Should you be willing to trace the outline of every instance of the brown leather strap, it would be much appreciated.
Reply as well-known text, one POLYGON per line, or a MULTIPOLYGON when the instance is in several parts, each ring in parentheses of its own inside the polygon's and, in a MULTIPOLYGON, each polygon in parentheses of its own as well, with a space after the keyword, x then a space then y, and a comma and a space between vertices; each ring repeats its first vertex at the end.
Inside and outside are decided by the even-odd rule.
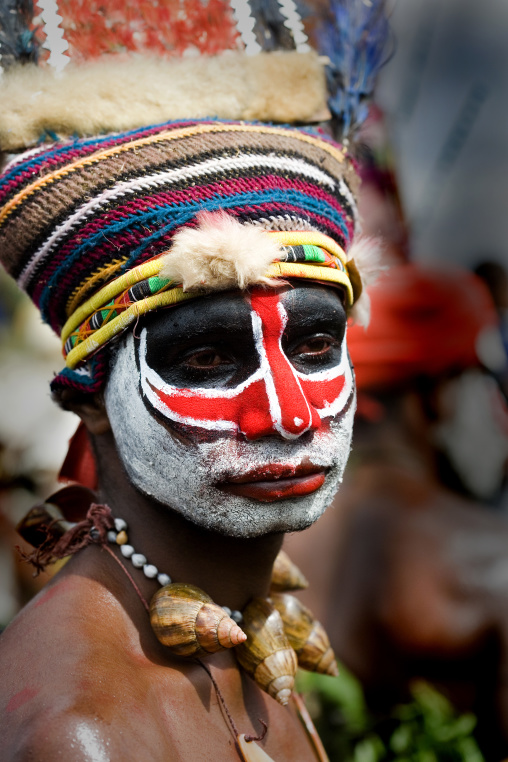
POLYGON ((312 746, 315 752, 317 760, 320 762, 329 762, 329 759, 308 711, 304 703, 303 699, 298 693, 294 692, 292 695, 298 715, 307 733, 312 746))

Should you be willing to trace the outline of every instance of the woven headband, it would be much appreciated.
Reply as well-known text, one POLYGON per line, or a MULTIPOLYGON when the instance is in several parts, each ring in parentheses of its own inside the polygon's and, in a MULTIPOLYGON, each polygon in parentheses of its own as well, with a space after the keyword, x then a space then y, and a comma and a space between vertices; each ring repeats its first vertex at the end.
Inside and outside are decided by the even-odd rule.
MULTIPOLYGON (((67 367, 72 369, 121 332, 131 323, 142 315, 159 308, 171 306, 200 295, 194 291, 185 291, 180 283, 160 275, 169 253, 141 265, 113 280, 78 308, 70 317, 62 330, 63 349, 67 367)), ((319 233, 303 232, 265 232, 271 239, 281 245, 280 259, 272 263, 263 275, 267 278, 299 278, 316 280, 342 286, 346 293, 346 306, 351 307, 359 293, 353 286, 347 270, 346 255, 333 239, 319 233)), ((207 290, 207 284, 205 279, 201 293, 207 290)))

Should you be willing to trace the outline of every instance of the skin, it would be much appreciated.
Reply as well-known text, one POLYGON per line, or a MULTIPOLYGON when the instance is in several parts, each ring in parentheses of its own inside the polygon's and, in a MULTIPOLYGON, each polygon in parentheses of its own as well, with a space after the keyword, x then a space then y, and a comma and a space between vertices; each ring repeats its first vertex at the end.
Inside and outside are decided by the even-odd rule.
MULTIPOLYGON (((4 762, 48 762, 64 758, 68 762, 92 762, 142 760, 239 760, 231 733, 208 675, 198 664, 173 657, 156 639, 141 601, 119 564, 107 552, 92 545, 75 555, 2 634, 0 654, 0 732, 4 762)), ((104 400, 100 396, 74 406, 90 432, 96 456, 100 486, 99 499, 128 522, 129 541, 160 569, 169 572, 174 579, 199 586, 218 602, 241 610, 253 595, 267 596, 273 562, 284 538, 281 531, 265 531, 252 538, 224 524, 221 532, 213 531, 180 512, 178 506, 158 502, 132 484, 117 446, 104 400)), ((316 759, 293 705, 281 707, 239 670, 233 652, 223 651, 207 660, 239 732, 260 734, 259 717, 268 723, 268 734, 259 744, 277 762, 316 759)), ((322 300, 322 309, 302 298, 290 321, 290 328, 299 330, 302 339, 283 350, 291 362, 336 362, 333 357, 344 329, 345 317, 338 292, 325 290, 332 298, 322 300), (321 330, 330 310, 334 312, 337 335, 321 330)), ((224 374, 223 340, 228 330, 222 324, 207 340, 204 355, 202 345, 188 355, 189 337, 183 326, 169 350, 187 352, 187 365, 179 370, 189 374, 189 367, 208 371, 211 385, 218 383, 214 374, 224 374)), ((202 440, 202 434, 163 422, 167 437, 194 451, 202 440)), ((286 514, 285 520, 290 522, 292 499, 275 498, 270 502, 257 501, 261 511, 286 514)), ((159 586, 129 565, 128 569, 145 599, 149 600, 159 586)), ((226 317, 238 295, 226 294, 216 297, 226 317)), ((235 373, 247 373, 253 358, 248 354, 244 361, 235 356, 235 373)), ((192 308, 197 321, 208 306, 206 300, 195 300, 192 308)), ((283 435, 269 434, 274 449, 288 446, 283 435)), ((171 357, 161 372, 173 374, 175 364, 171 357)), ((315 431, 302 434, 311 446, 315 431)), ((244 443, 243 433, 229 435, 244 443)), ((296 437, 293 447, 302 447, 296 437)), ((154 415, 153 426, 161 425, 154 415)), ((231 355, 226 352, 229 371, 231 355)), ((153 316, 154 328, 160 316, 153 316)))
POLYGON ((486 759, 496 762, 508 756, 508 695, 506 678, 508 662, 508 564, 507 560, 508 530, 505 517, 496 514, 479 503, 463 498, 443 486, 438 477, 433 425, 443 413, 439 403, 433 412, 438 418, 429 422, 429 403, 412 390, 399 391, 378 422, 357 427, 355 445, 347 476, 334 505, 320 521, 303 536, 291 535, 285 547, 293 560, 305 570, 311 586, 301 595, 326 627, 337 655, 362 681, 371 710, 384 717, 397 703, 408 700, 411 681, 420 677, 436 684, 462 712, 473 711, 478 717, 477 737, 486 759))
POLYGON ((119 453, 130 479, 141 491, 174 508, 195 523, 214 531, 245 537, 280 531, 305 529, 323 513, 335 493, 347 460, 352 425, 354 386, 345 343, 343 309, 334 292, 324 288, 283 288, 279 292, 254 289, 251 294, 230 295, 226 313, 220 296, 168 313, 139 331, 140 341, 127 336, 117 355, 104 400, 119 453), (307 345, 308 314, 313 316, 314 345, 307 345), (332 342, 324 353, 320 348, 326 334, 332 342), (187 336, 183 346, 177 342, 182 333, 187 336), (168 429, 181 435, 168 437, 168 429))

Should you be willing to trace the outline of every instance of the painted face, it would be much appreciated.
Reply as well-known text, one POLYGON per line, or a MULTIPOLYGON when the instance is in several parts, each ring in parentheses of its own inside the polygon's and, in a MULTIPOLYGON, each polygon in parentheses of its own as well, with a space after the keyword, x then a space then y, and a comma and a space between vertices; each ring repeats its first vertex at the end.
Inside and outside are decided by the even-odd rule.
POLYGON ((275 531, 292 531, 306 527, 322 514, 336 491, 349 454, 354 406, 354 383, 345 344, 345 313, 337 291, 316 285, 304 284, 275 290, 254 289, 248 294, 220 294, 159 313, 154 313, 141 330, 139 341, 128 335, 118 352, 106 391, 106 406, 119 452, 130 479, 140 491, 173 508, 197 524, 233 536, 252 536, 275 531))

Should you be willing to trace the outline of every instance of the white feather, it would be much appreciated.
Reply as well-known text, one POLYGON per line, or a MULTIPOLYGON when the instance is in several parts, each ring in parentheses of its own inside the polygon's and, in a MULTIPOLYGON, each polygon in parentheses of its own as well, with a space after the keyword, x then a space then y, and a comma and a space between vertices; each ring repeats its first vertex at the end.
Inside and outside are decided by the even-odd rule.
POLYGON ((273 285, 274 281, 265 275, 270 264, 280 256, 280 245, 268 236, 258 227, 249 223, 243 224, 225 212, 202 212, 197 216, 198 224, 197 228, 182 228, 174 237, 171 249, 165 257, 160 276, 182 283, 184 291, 203 290, 223 290, 233 288, 243 289, 250 285, 257 284, 273 285))
POLYGON ((354 323, 367 327, 369 323, 371 306, 368 288, 374 284, 382 273, 387 267, 383 260, 384 245, 381 239, 364 236, 360 236, 354 240, 348 252, 348 261, 353 261, 360 276, 362 284, 362 293, 353 306, 350 313, 354 323))

